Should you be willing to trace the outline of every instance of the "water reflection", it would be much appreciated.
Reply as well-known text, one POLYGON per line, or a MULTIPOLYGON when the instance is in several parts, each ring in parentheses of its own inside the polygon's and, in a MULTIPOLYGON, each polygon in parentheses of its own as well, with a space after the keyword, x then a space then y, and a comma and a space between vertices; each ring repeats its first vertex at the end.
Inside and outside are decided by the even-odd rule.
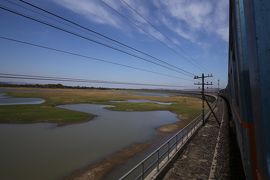
POLYGON ((119 103, 123 102, 138 103, 147 103, 147 102, 163 105, 171 105, 174 103, 170 102, 161 102, 149 100, 139 99, 135 99, 137 100, 131 100, 117 101, 110 101, 113 102, 119 103))
POLYGON ((0 105, 14 105, 31 104, 41 104, 45 102, 45 100, 40 98, 16 98, 5 95, 7 94, 1 93, 0 94, 0 105))
POLYGON ((155 128, 165 124, 172 123, 177 121, 176 115, 168 111, 131 112, 112 111, 105 109, 103 105, 85 104, 75 104, 73 105, 63 105, 58 107, 82 112, 91 113, 98 115, 94 120, 84 123, 59 127, 53 124, 45 124, 47 123, 19 125, 15 124, 11 125, 5 124, 0 125, 0 142, 1 146, 0 151, 0 179, 58 179, 79 168, 81 168, 105 157, 116 151, 135 143, 142 143, 156 137, 157 133, 155 128))

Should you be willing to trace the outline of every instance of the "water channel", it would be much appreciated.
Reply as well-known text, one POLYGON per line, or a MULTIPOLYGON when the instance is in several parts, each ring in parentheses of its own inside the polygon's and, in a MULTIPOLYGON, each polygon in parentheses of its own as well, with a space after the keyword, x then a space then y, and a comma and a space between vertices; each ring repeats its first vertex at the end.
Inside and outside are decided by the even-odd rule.
POLYGON ((79 169, 104 158, 111 154, 135 143, 143 143, 157 137, 157 133, 156 128, 166 124, 178 121, 176 114, 166 111, 130 112, 113 111, 106 109, 106 106, 94 104, 74 104, 70 105, 62 105, 57 107, 94 114, 98 116, 92 120, 85 123, 76 124, 58 127, 56 124, 43 123, 33 124, 0 124, 0 142, 1 146, 0 151, 0 179, 37 179, 42 180, 59 179, 69 174, 75 170, 79 169))
POLYGON ((27 104, 41 104, 45 102, 46 101, 40 98, 16 98, 8 96, 4 93, 0 93, 0 105, 18 105, 22 104, 20 105, 27 104))

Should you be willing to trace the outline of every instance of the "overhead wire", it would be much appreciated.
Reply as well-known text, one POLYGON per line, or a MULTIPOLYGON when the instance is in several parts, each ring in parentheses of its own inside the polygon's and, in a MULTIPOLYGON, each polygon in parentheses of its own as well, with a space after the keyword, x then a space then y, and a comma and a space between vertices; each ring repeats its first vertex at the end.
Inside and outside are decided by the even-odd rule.
POLYGON ((84 79, 68 78, 58 77, 46 76, 32 75, 20 74, 16 74, 0 73, 0 78, 13 79, 19 79, 36 80, 49 81, 68 82, 76 82, 85 83, 104 84, 109 84, 128 85, 137 86, 139 85, 144 86, 163 87, 183 87, 185 86, 174 85, 160 84, 142 83, 123 82, 115 81, 94 80, 88 79, 84 79))
MULTIPOLYGON (((50 20, 52 20, 56 22, 72 28, 80 31, 84 33, 95 37, 99 39, 104 40, 110 43, 114 43, 114 45, 115 45, 122 48, 124 47, 125 49, 125 47, 118 43, 116 43, 110 40, 91 32, 79 27, 80 26, 76 26, 73 24, 71 24, 65 21, 62 21, 50 16, 37 11, 22 5, 14 1, 8 0, 4 0, 11 4, 18 7, 28 11, 32 13, 34 13, 44 17, 50 20)), ((127 48, 126 48, 126 49, 131 50, 127 48)))
POLYGON ((193 78, 194 74, 189 72, 184 73, 185 71, 186 70, 179 71, 172 68, 156 62, 139 56, 135 54, 133 54, 112 46, 98 41, 81 35, 70 31, 65 29, 41 20, 29 16, 15 11, 5 7, 1 6, 0 5, 0 9, 4 10, 6 11, 17 15, 31 20, 39 23, 56 29, 67 33, 81 38, 92 42, 103 46, 109 48, 123 53, 134 57, 138 59, 140 59, 146 62, 148 62, 156 65, 179 73, 193 78))
POLYGON ((101 62, 115 65, 123 67, 137 70, 151 73, 172 78, 181 79, 181 80, 190 81, 189 79, 181 78, 183 77, 174 76, 154 71, 149 70, 142 68, 132 66, 119 63, 103 59, 89 56, 80 54, 74 52, 58 49, 42 45, 20 40, 12 38, 1 36, 0 35, 0 39, 9 41, 27 45, 49 50, 62 53, 71 55, 92 60, 101 62))
MULTIPOLYGON (((17 0, 19 1, 30 6, 40 10, 49 14, 53 16, 63 20, 77 26, 90 32, 98 35, 102 37, 110 40, 123 46, 131 49, 142 54, 152 58, 169 66, 179 70, 182 71, 187 74, 192 74, 190 75, 194 76, 194 74, 185 70, 181 68, 171 64, 165 61, 160 59, 161 58, 156 58, 155 56, 151 55, 150 54, 137 49, 119 41, 109 37, 103 34, 91 29, 73 21, 61 16, 54 13, 38 6, 23 0, 17 0)), ((102 2, 104 2, 103 0, 102 2)))
MULTIPOLYGON (((112 10, 120 16, 125 19, 131 24, 132 24, 142 31, 146 34, 152 38, 156 40, 165 46, 169 49, 173 51, 175 53, 177 53, 177 51, 176 51, 164 42, 147 31, 136 23, 132 20, 113 7, 103 0, 99 1, 102 2, 104 5, 112 10)), ((192 75, 194 76, 193 72, 192 75)))
MULTIPOLYGON (((134 12, 140 17, 148 24, 154 29, 166 38, 167 40, 175 45, 176 45, 176 43, 172 41, 171 40, 167 35, 159 30, 159 28, 158 28, 146 18, 138 11, 134 8, 128 3, 124 0, 120 0, 123 4, 134 12)), ((177 45, 177 47, 181 50, 183 54, 182 55, 172 48, 166 45, 169 49, 170 49, 175 53, 180 56, 185 58, 190 63, 194 66, 200 69, 201 71, 202 69, 201 65, 195 63, 197 62, 190 56, 186 55, 186 53, 184 49, 177 45)))

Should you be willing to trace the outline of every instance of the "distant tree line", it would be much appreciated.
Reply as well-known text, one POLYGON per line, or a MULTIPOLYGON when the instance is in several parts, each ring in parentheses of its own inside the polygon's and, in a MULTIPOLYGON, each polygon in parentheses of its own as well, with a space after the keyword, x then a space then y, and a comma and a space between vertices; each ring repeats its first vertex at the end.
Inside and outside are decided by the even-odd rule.
POLYGON ((20 84, 4 82, 0 82, 0 87, 20 87, 39 88, 50 88, 69 89, 91 89, 108 90, 108 89, 115 90, 139 90, 145 92, 149 91, 150 92, 154 92, 152 91, 159 93, 157 92, 165 93, 163 92, 174 93, 187 93, 187 94, 191 92, 198 92, 198 90, 185 90, 167 89, 161 89, 163 88, 157 89, 150 89, 142 88, 136 89, 138 88, 133 89, 125 88, 112 88, 100 87, 96 87, 90 86, 92 87, 86 86, 69 86, 58 83, 59 84, 20 84))
MULTIPOLYGON (((68 86, 61 84, 18 84, 4 83, 0 83, 0 87, 23 87, 40 88, 53 88, 70 89, 98 89, 102 90, 113 89, 111 88, 99 87, 95 87, 79 86, 68 86)), ((115 89, 119 89, 117 88, 112 88, 115 89)))

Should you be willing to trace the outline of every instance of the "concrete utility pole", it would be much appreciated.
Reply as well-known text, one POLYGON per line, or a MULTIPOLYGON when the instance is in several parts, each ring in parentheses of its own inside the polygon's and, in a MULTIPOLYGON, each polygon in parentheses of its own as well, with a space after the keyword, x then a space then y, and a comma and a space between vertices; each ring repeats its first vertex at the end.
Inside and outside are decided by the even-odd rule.
MULTIPOLYGON (((205 78, 212 77, 214 76, 212 74, 204 75, 204 73, 202 73, 202 76, 195 76, 194 79, 202 79, 202 82, 200 83, 194 83, 194 85, 201 85, 202 89, 201 94, 202 92, 202 117, 203 125, 205 125, 205 113, 204 109, 205 109, 204 105, 205 95, 205 86, 212 85, 213 85, 211 81, 211 83, 206 82, 205 84, 205 78)), ((209 107, 208 103, 207 101, 207 104, 209 107)), ((211 107, 210 108, 211 110, 211 107)))

